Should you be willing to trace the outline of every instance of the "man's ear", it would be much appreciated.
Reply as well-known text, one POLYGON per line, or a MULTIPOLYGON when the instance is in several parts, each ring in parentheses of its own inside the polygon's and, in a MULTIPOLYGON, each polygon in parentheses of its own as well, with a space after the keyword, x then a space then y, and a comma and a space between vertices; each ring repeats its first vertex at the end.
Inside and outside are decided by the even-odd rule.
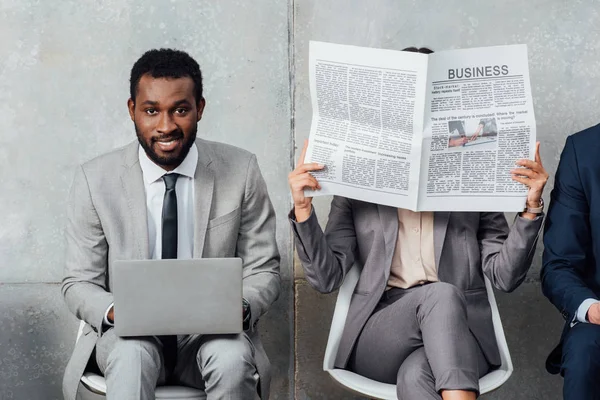
POLYGON ((131 120, 134 121, 135 109, 135 103, 133 99, 129 98, 127 102, 127 104, 131 120))
POLYGON ((201 120, 206 104, 206 102, 205 98, 203 98, 198 102, 197 107, 197 122, 201 120))

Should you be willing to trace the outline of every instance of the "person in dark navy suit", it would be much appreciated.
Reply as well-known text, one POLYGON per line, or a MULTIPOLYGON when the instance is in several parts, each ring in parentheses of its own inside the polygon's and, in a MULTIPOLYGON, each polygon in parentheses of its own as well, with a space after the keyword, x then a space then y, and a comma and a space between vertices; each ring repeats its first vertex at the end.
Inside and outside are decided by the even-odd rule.
POLYGON ((600 399, 600 217, 600 124, 583 131, 568 137, 557 170, 545 227, 543 263, 541 274, 543 293, 558 309, 565 319, 565 326, 559 344, 548 357, 546 368, 551 373, 564 375, 563 399, 600 399))

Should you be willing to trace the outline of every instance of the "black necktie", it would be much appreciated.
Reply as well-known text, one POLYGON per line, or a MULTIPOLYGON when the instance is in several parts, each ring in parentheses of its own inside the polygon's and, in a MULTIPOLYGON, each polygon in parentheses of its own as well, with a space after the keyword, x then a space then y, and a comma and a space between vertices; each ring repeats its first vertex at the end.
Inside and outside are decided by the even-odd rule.
POLYGON ((164 175, 163 178, 166 188, 164 197, 162 213, 162 259, 177 259, 178 235, 178 226, 177 199, 175 187, 179 174, 174 173, 164 175))
MULTIPOLYGON (((173 173, 164 175, 163 178, 166 188, 163 202, 162 217, 162 259, 177 259, 178 235, 178 228, 177 199, 175 187, 179 174, 173 173)), ((163 354, 165 363, 166 374, 168 378, 172 374, 176 364, 177 356, 177 336, 173 335, 169 336, 161 336, 160 339, 163 344, 163 354)))

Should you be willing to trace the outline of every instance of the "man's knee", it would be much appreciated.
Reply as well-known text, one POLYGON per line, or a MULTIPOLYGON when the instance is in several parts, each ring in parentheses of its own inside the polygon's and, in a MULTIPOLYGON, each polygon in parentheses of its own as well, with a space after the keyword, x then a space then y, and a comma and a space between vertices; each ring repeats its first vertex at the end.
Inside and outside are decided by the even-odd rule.
POLYGON ((577 324, 568 332, 563 345, 562 371, 565 376, 569 375, 570 378, 581 379, 586 379, 589 374, 597 375, 600 371, 600 326, 589 324, 577 324))
POLYGON ((138 364, 144 368, 152 368, 158 370, 161 368, 161 349, 160 345, 156 339, 150 337, 146 338, 118 338, 115 342, 113 350, 109 353, 107 363, 109 365, 121 362, 126 362, 133 366, 138 364))
POLYGON ((226 377, 227 380, 244 379, 249 372, 253 373, 256 368, 254 349, 250 339, 244 334, 238 335, 229 335, 216 337, 209 340, 200 346, 197 356, 198 364, 202 371, 203 375, 208 374, 215 374, 219 377, 226 377))

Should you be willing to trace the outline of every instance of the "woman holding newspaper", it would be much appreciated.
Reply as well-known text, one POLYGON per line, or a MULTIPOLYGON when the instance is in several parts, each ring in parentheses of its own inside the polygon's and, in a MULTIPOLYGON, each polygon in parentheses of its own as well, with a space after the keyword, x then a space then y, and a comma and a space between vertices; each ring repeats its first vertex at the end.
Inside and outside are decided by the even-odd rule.
POLYGON ((511 179, 529 186, 525 210, 518 215, 510 229, 503 213, 495 212, 415 212, 334 196, 325 232, 321 229, 312 206, 312 198, 304 196, 304 189, 320 190, 319 182, 310 172, 322 170, 324 165, 303 162, 309 142, 305 142, 297 167, 288 178, 295 206, 289 216, 296 238, 296 247, 308 282, 317 290, 324 293, 333 292, 340 286, 348 270, 357 262, 363 269, 354 292, 335 363, 336 368, 345 368, 376 381, 396 384, 398 399, 475 399, 478 395, 478 379, 501 364, 494 333, 490 307, 486 294, 484 274, 498 290, 510 292, 522 283, 530 266, 543 219, 543 204, 541 196, 548 177, 540 159, 538 142, 534 160, 518 160, 511 179))

